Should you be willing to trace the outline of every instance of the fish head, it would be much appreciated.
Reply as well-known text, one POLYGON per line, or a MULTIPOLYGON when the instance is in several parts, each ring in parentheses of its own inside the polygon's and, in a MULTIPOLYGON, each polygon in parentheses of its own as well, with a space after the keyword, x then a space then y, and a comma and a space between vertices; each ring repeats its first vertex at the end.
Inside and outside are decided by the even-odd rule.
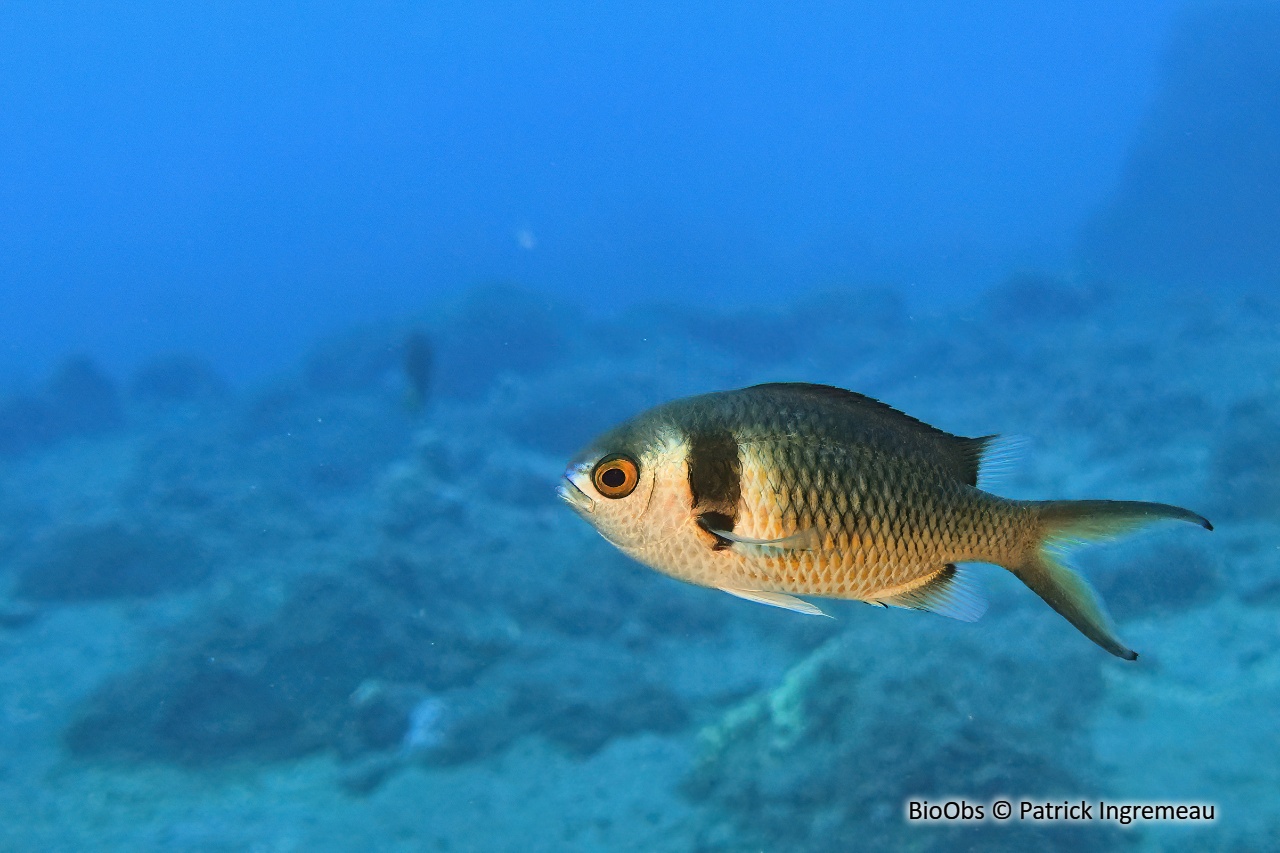
POLYGON ((635 555, 663 536, 668 527, 664 522, 665 509, 679 499, 683 476, 683 461, 678 447, 661 432, 646 432, 628 424, 603 435, 570 463, 557 490, 560 497, 607 540, 624 551, 635 555))

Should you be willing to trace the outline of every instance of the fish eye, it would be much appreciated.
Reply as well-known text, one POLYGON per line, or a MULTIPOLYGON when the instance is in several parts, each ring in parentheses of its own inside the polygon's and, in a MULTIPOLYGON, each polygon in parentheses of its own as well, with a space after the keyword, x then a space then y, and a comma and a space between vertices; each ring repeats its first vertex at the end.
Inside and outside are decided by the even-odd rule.
POLYGON ((592 473, 592 482, 602 496, 613 499, 623 498, 632 493, 638 482, 638 467, 635 461, 625 455, 615 454, 604 458, 596 465, 592 473))

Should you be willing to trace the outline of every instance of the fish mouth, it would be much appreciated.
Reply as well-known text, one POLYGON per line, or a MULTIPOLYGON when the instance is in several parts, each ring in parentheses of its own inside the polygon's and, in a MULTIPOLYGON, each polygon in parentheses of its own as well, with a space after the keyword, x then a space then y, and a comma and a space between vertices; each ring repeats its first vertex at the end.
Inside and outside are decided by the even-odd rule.
POLYGON ((559 497, 580 513, 592 513, 595 509, 595 502, 573 482, 568 474, 557 487, 556 491, 559 497))

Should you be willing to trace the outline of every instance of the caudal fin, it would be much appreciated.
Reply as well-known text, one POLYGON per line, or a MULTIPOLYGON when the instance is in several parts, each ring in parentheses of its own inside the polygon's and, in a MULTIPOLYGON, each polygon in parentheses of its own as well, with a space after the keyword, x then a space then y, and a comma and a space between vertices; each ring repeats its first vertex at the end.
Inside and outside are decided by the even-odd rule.
POLYGON ((1015 575, 1090 639, 1114 655, 1131 661, 1138 656, 1115 636, 1112 624, 1100 599, 1085 579, 1061 561, 1062 552, 1077 544, 1108 539, 1155 521, 1166 519, 1188 521, 1212 531, 1212 524, 1200 515, 1178 507, 1157 503, 1114 501, 1052 501, 1033 504, 1043 525, 1043 536, 1039 546, 1031 550, 1018 565, 1008 567, 1015 575))

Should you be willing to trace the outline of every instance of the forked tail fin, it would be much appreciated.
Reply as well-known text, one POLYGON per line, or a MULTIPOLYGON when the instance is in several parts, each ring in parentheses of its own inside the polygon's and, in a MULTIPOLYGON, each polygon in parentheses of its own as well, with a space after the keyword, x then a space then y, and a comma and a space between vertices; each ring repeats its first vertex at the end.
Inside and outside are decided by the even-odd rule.
POLYGON ((1064 552, 1076 544, 1108 539, 1155 521, 1166 519, 1188 521, 1212 531, 1212 524, 1200 515, 1178 507, 1157 503, 1089 500, 1085 501, 1056 501, 1033 503, 1043 527, 1042 537, 1038 545, 1030 550, 1018 565, 1008 567, 1015 575, 1090 639, 1114 655, 1129 660, 1137 659, 1137 655, 1117 638, 1102 602, 1087 581, 1061 561, 1064 552))

